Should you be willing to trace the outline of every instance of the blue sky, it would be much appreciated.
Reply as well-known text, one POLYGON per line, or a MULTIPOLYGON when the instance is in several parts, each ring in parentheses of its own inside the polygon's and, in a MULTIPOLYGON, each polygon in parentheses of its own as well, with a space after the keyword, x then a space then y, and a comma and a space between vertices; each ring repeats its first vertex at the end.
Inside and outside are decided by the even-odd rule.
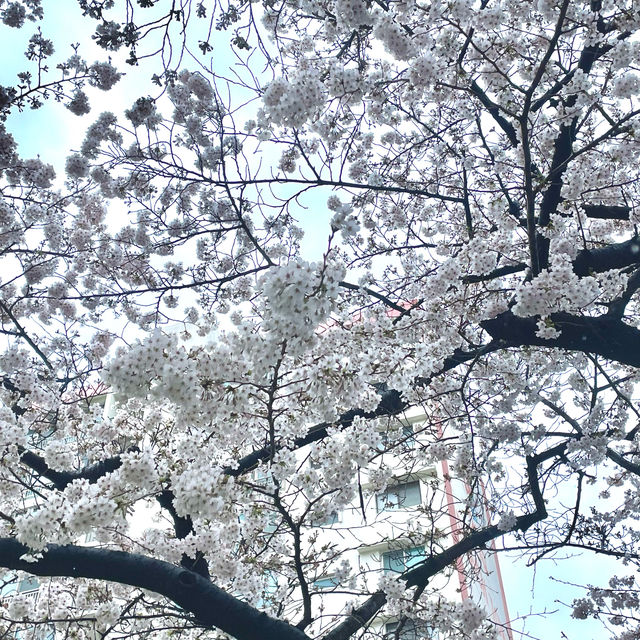
MULTIPOLYGON (((20 154, 24 157, 40 156, 42 160, 57 167, 62 166, 70 148, 78 147, 82 140, 87 121, 71 114, 62 104, 49 100, 40 109, 34 110, 27 108, 20 112, 14 110, 8 118, 7 127, 19 143, 20 154)), ((94 61, 98 52, 100 59, 104 59, 104 52, 100 52, 89 37, 80 37, 87 32, 87 24, 76 2, 69 0, 44 0, 45 19, 41 26, 43 36, 53 40, 56 51, 52 57, 52 66, 74 54, 71 44, 82 42, 81 54, 90 62, 94 61)), ((22 29, 10 29, 3 26, 2 55, 3 63, 0 67, 0 85, 16 85, 16 73, 27 70, 34 71, 36 67, 23 56, 29 40, 37 25, 28 22, 22 29)), ((48 74, 52 80, 60 77, 60 71, 54 68, 48 74)))
MULTIPOLYGON (((7 121, 7 128, 18 141, 21 156, 27 158, 39 156, 45 162, 52 164, 61 178, 66 157, 81 145, 86 127, 103 111, 121 112, 130 107, 136 98, 142 95, 157 95, 159 88, 149 80, 155 69, 145 61, 140 67, 132 67, 124 62, 128 52, 123 50, 111 55, 118 69, 126 75, 107 93, 88 87, 83 90, 89 95, 92 111, 87 116, 79 117, 67 110, 62 103, 49 100, 38 110, 27 108, 20 112, 14 109, 7 121)), ((41 24, 43 36, 53 40, 56 51, 51 58, 52 66, 49 76, 51 80, 59 78, 61 73, 54 66, 74 53, 73 44, 80 43, 79 54, 89 63, 107 60, 108 53, 97 47, 90 37, 97 23, 84 17, 75 0, 43 0, 45 19, 41 24)), ((300 201, 304 208, 299 210, 299 220, 306 233, 301 243, 305 257, 309 260, 320 260, 326 248, 330 215, 326 208, 326 199, 332 192, 328 189, 316 189, 304 194, 300 201)), ((29 39, 37 26, 28 22, 23 29, 9 29, 2 26, 3 38, 1 46, 4 64, 0 66, 0 84, 11 87, 17 83, 17 72, 36 69, 24 56, 29 39)), ((216 70, 223 70, 235 60, 228 42, 230 33, 213 31, 212 38, 216 70)), ((195 61, 187 56, 183 66, 192 70, 198 69, 198 63, 208 60, 199 56, 195 61)), ((260 150, 261 157, 268 152, 263 146, 260 150)), ((191 20, 198 28, 201 23, 191 20)), ((279 192, 291 191, 280 188, 279 192)))

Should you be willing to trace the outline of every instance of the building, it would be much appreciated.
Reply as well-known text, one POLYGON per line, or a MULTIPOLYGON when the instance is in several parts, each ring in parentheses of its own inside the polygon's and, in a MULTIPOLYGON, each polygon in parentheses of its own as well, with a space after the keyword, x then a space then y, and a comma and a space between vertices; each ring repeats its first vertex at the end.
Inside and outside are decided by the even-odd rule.
MULTIPOLYGON (((348 562, 365 581, 367 590, 374 591, 383 575, 398 576, 431 555, 439 552, 458 541, 462 522, 470 523, 479 528, 488 525, 488 517, 466 484, 452 477, 447 461, 407 469, 399 458, 393 462, 394 454, 384 454, 395 473, 384 491, 376 491, 370 486, 366 468, 362 472, 362 489, 359 501, 339 510, 332 511, 324 521, 316 523, 318 542, 342 548, 341 562, 348 562)), ((499 640, 513 640, 508 611, 497 555, 489 549, 460 560, 443 573, 434 577, 430 585, 443 597, 452 602, 471 601, 481 606, 495 624, 499 640)), ((317 576, 312 585, 320 601, 317 607, 328 623, 348 609, 351 598, 338 570, 317 576)), ((427 619, 422 620, 385 615, 372 620, 369 627, 371 637, 405 640, 437 637, 427 619)), ((419 449, 424 415, 414 412, 398 421, 405 449, 419 449)))

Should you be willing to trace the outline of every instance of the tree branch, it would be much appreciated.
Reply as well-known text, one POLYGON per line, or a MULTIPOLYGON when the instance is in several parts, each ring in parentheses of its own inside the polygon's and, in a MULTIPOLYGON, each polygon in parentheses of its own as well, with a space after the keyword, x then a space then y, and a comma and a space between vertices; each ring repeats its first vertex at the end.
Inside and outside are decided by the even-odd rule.
MULTIPOLYGON (((40 476, 50 481, 56 489, 62 491, 75 480, 82 479, 88 480, 90 484, 94 484, 102 477, 117 470, 122 464, 120 456, 111 457, 73 472, 65 471, 57 471, 50 468, 41 456, 18 446, 21 455, 20 460, 40 476)), ((183 539, 193 531, 193 524, 190 517, 184 518, 178 515, 173 505, 174 494, 169 490, 165 490, 155 497, 160 506, 167 510, 173 521, 175 534, 178 539, 183 539)), ((195 559, 183 554, 181 565, 186 568, 196 572, 206 578, 210 577, 206 561, 202 553, 198 552, 195 559)), ((139 451, 138 447, 132 447, 128 451, 139 451)))
POLYGON ((470 86, 471 91, 478 99, 506 135, 513 147, 517 147, 519 142, 516 130, 512 124, 501 114, 499 105, 491 100, 474 79, 470 86))
MULTIPOLYGON (((88 480, 90 484, 94 484, 102 477, 118 469, 122 463, 120 456, 115 456, 84 467, 77 471, 55 471, 48 466, 43 457, 33 452, 27 450, 19 445, 18 450, 21 462, 38 474, 51 482, 55 488, 62 491, 75 480, 82 479, 88 480)), ((132 447, 128 451, 139 451, 138 447, 132 447)))
MULTIPOLYGON (((174 506, 175 494, 171 491, 166 489, 156 496, 156 500, 160 506, 166 510, 172 518, 174 526, 174 531, 177 539, 184 539, 194 531, 193 522, 189 516, 183 517, 178 515, 174 506)), ((181 557, 181 566, 197 573, 205 578, 209 579, 210 575, 207 562, 202 552, 196 551, 195 559, 184 553, 181 557)))
POLYGON ((600 205, 588 204, 583 204, 582 208, 588 218, 599 219, 629 220, 631 208, 628 206, 608 205, 598 204, 600 205))
POLYGON ((21 558, 30 552, 29 548, 11 538, 0 538, 0 566, 40 576, 80 577, 110 581, 152 591, 168 598, 185 610, 193 614, 198 623, 210 628, 216 628, 241 640, 309 640, 303 632, 283 621, 272 618, 222 590, 198 574, 164 561, 133 553, 72 545, 48 545, 42 557, 35 562, 29 562, 21 558))
POLYGON ((589 275, 593 272, 603 272, 609 270, 623 268, 640 263, 640 237, 637 235, 626 241, 591 250, 581 250, 577 255, 573 262, 573 269, 576 274, 580 276, 585 276, 589 275))
POLYGON ((537 322, 535 318, 521 318, 508 311, 500 314, 495 318, 480 323, 483 329, 496 341, 503 341, 503 347, 536 346, 567 350, 599 355, 622 364, 640 367, 640 331, 626 324, 619 319, 608 315, 596 317, 577 316, 566 313, 554 313, 550 317, 561 336, 553 339, 544 339, 536 336, 537 322))

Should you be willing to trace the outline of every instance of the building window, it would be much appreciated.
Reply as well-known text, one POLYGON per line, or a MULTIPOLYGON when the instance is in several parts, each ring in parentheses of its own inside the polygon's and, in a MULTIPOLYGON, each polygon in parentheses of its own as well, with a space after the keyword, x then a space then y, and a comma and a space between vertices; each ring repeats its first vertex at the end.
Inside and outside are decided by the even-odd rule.
POLYGON ((341 522, 340 512, 334 510, 327 513, 324 517, 318 518, 312 518, 311 525, 315 527, 329 527, 337 523, 341 522))
POLYGON ((256 485, 263 488, 269 487, 272 483, 272 476, 270 468, 266 466, 260 466, 253 470, 252 475, 252 479, 255 484, 256 485))
POLYGON ((44 624, 37 627, 30 627, 19 630, 16 631, 14 636, 15 640, 55 640, 55 626, 44 624))
POLYGON ((422 621, 417 622, 407 618, 403 623, 397 622, 390 622, 385 625, 385 640, 419 640, 422 638, 430 639, 435 637, 433 630, 429 625, 422 621))
POLYGON ((274 512, 269 512, 267 518, 267 522, 264 529, 264 534, 272 534, 276 532, 280 526, 281 522, 280 518, 278 513, 274 512))
POLYGON ((22 593, 34 591, 38 589, 40 584, 37 578, 34 576, 29 575, 20 580, 17 586, 17 592, 22 593))
POLYGON ((389 572, 402 573, 418 564, 426 558, 424 547, 411 547, 413 548, 400 549, 386 552, 382 554, 383 567, 385 572, 389 572))
POLYGON ((313 585, 316 589, 323 590, 333 589, 339 585, 339 579, 335 576, 325 576, 314 581, 313 585))
POLYGON ((480 494, 478 488, 475 488, 470 495, 468 499, 470 523, 474 526, 480 528, 487 526, 487 520, 483 502, 480 494))
POLYGON ((384 510, 397 510, 416 506, 421 504, 420 482, 416 480, 411 482, 403 483, 388 487, 386 491, 376 496, 377 509, 379 513, 384 510))
POLYGON ((21 594, 25 594, 28 596, 32 596, 38 592, 40 584, 37 578, 31 575, 23 575, 22 579, 17 580, 15 574, 9 573, 3 574, 5 575, 0 574, 0 597, 21 594))
POLYGON ((416 444, 416 439, 415 441, 413 426, 409 424, 403 424, 399 430, 383 431, 380 433, 381 439, 380 449, 384 451, 391 445, 395 444, 400 440, 404 442, 405 446, 409 448, 414 448, 416 444), (393 434, 391 437, 389 433, 393 434))

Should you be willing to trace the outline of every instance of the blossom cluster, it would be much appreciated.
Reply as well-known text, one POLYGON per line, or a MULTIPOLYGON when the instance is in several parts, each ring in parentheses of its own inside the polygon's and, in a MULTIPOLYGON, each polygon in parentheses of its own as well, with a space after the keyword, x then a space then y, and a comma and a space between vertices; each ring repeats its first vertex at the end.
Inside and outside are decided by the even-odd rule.
POLYGON ((180 123, 188 122, 189 116, 203 116, 208 110, 212 109, 212 103, 214 99, 214 93, 210 84, 206 78, 198 73, 183 70, 178 75, 177 80, 168 87, 168 94, 171 101, 175 108, 173 116, 174 121, 180 123))
POLYGON ((122 76, 110 62, 96 62, 89 67, 90 79, 90 84, 103 91, 108 91, 119 81, 122 76))
POLYGON ((357 218, 353 213, 353 208, 350 204, 343 203, 335 196, 331 196, 327 203, 329 209, 335 211, 335 213, 331 220, 331 225, 332 229, 339 230, 345 239, 355 236, 360 229, 360 224, 357 218))
POLYGON ((296 261, 272 270, 262 279, 261 286, 265 301, 266 311, 263 323, 263 330, 273 335, 276 341, 287 340, 289 350, 295 352, 306 348, 312 340, 319 325, 326 320, 339 293, 339 283, 345 273, 339 264, 320 265, 301 261, 296 261))
POLYGON ((153 100, 149 98, 138 98, 131 109, 127 110, 125 113, 126 116, 132 123, 136 127, 143 125, 150 129, 155 129, 158 125, 162 117, 158 113, 153 100))
POLYGON ((89 158, 97 158, 99 147, 105 141, 117 143, 122 143, 122 136, 115 128, 117 120, 115 115, 109 112, 103 112, 98 118, 87 130, 81 149, 82 154, 89 158))
POLYGON ((3 23, 9 27, 18 28, 22 27, 25 21, 27 14, 25 6, 19 2, 10 2, 7 6, 2 9, 1 15, 3 23))
POLYGON ((336 3, 336 14, 346 27, 358 29, 357 28, 373 24, 373 17, 371 13, 368 9, 365 3, 360 2, 357 0, 339 0, 336 3))
POLYGON ((263 95, 263 102, 273 123, 300 129, 319 110, 323 103, 325 90, 317 72, 312 68, 298 71, 289 81, 282 77, 274 79, 266 88, 263 95))
POLYGON ((546 316, 554 312, 566 311, 573 312, 591 306, 601 294, 596 278, 589 276, 580 278, 574 273, 572 265, 566 254, 556 254, 554 262, 548 270, 543 271, 530 282, 526 282, 518 287, 517 294, 517 302, 512 309, 514 313, 523 317, 538 315, 546 316))

